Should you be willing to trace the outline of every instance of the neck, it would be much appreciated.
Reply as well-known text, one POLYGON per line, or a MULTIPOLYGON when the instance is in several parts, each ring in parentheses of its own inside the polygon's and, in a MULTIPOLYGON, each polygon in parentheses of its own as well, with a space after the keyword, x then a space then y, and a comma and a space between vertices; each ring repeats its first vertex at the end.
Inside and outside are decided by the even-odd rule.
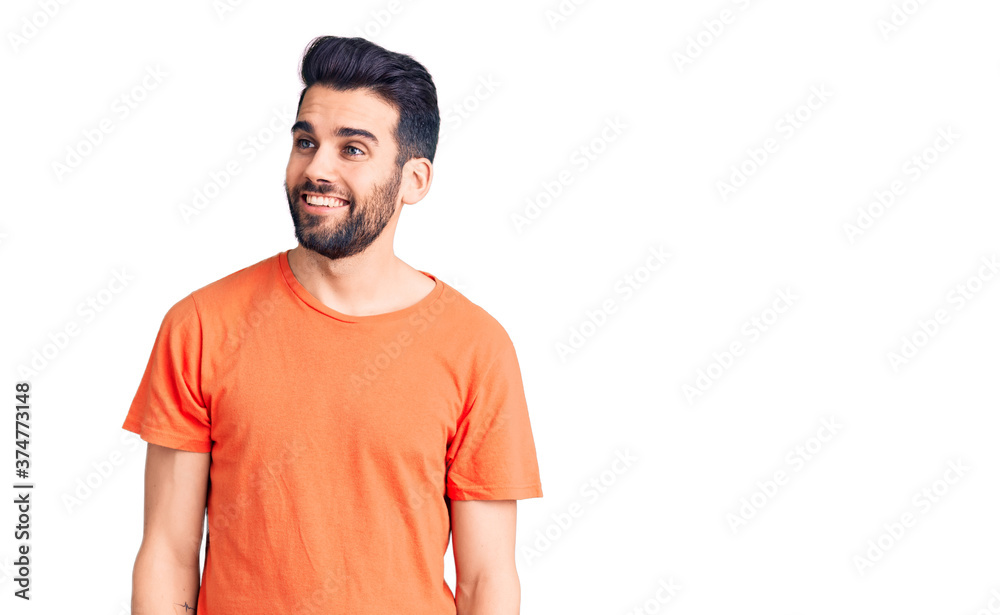
POLYGON ((369 250, 351 257, 333 260, 299 245, 288 252, 289 266, 296 278, 310 294, 332 309, 349 315, 364 315, 380 313, 392 310, 399 297, 399 289, 406 288, 405 282, 412 269, 390 251, 383 254, 369 250))

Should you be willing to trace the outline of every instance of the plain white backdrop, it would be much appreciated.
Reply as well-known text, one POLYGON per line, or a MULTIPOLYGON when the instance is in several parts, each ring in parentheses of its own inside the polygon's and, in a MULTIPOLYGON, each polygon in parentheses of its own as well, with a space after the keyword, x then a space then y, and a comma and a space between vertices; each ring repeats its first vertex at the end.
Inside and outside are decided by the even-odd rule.
POLYGON ((401 259, 450 283, 504 324, 519 354, 545 497, 518 502, 517 541, 523 613, 976 613, 1000 611, 998 320, 1000 233, 996 184, 1000 63, 996 2, 736 0, 653 2, 592 0, 486 3, 404 0, 351 3, 188 0, 169 4, 14 0, 3 8, 0 267, 6 400, 0 505, 0 610, 5 613, 128 613, 132 567, 141 536, 145 444, 121 428, 164 312, 191 291, 296 244, 283 184, 302 53, 314 35, 360 35, 424 63, 437 84, 443 129, 431 192, 402 213, 394 247, 401 259), (31 382, 31 602, 15 597, 14 384, 31 382))

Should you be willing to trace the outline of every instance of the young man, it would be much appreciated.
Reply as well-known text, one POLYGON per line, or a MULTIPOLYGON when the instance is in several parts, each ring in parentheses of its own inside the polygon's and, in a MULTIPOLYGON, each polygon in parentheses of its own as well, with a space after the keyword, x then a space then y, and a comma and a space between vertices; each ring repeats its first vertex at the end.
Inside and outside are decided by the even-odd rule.
POLYGON ((393 254, 393 236, 403 204, 417 204, 429 191, 440 122, 434 83, 422 64, 359 38, 319 37, 309 45, 301 65, 303 84, 284 184, 298 245, 191 292, 167 311, 123 427, 147 440, 144 532, 133 575, 132 612, 139 614, 255 615, 277 613, 514 614, 519 612, 520 586, 514 563, 516 500, 543 496, 517 357, 508 334, 494 318, 437 277, 409 266, 393 254), (450 532, 458 581, 454 595, 442 576, 450 532), (208 520, 205 567, 199 579, 199 555, 206 505, 208 520))

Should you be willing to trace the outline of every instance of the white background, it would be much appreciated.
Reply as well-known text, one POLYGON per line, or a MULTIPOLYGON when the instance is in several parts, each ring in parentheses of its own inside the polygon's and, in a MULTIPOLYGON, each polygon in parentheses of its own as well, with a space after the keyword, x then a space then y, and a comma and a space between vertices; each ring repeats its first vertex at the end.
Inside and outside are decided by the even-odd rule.
POLYGON ((287 123, 249 160, 247 138, 267 134, 270 118, 298 103, 298 60, 312 36, 360 34, 424 63, 437 84, 443 126, 432 191, 423 201, 403 210, 395 252, 412 266, 439 276, 495 316, 512 336, 521 363, 545 497, 519 501, 517 543, 523 614, 560 613, 888 613, 969 614, 1000 608, 998 504, 998 276, 983 264, 1000 253, 996 190, 1000 61, 996 2, 935 0, 587 2, 542 2, 469 3, 408 0, 353 3, 244 1, 224 14, 209 0, 168 3, 68 2, 47 19, 39 1, 4 3, 2 197, 0 275, 7 400, 0 536, 3 613, 126 613, 141 530, 144 444, 121 429, 162 316, 184 294, 296 244, 282 184, 291 142, 287 123), (32 601, 13 599, 13 388, 38 351, 50 355, 32 383, 32 601), (232 160, 243 170, 187 221, 180 212, 232 160), (106 117, 114 128, 68 174, 55 171, 106 117), (157 68, 166 76, 124 117, 120 101, 157 68), (888 209, 871 204, 897 180, 903 190, 888 209), (742 165, 750 177, 724 197, 720 187, 742 165), (77 307, 97 295, 111 300, 89 319, 77 307), (121 293, 104 293, 117 270, 132 277, 121 293), (653 248, 671 255, 653 272, 644 267, 653 248), (52 340, 73 323, 78 332, 57 349, 52 340), (94 469, 118 453, 109 477, 94 469), (616 452, 637 458, 630 466, 615 464, 616 452), (616 119, 624 128, 617 134, 601 130, 616 119))

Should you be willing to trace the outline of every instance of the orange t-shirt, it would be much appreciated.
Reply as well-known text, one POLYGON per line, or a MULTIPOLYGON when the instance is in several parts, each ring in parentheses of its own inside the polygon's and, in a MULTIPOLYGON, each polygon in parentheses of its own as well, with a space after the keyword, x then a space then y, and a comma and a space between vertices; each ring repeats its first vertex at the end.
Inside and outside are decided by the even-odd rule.
POLYGON ((296 280, 283 251, 190 293, 170 308, 161 323, 146 369, 122 427, 150 443, 196 452, 211 452, 206 555, 197 607, 200 615, 371 613, 454 615, 454 596, 442 574, 451 531, 449 501, 542 498, 540 479, 518 361, 509 335, 491 315, 433 275, 434 289, 416 304, 401 310, 369 316, 344 315, 319 302, 296 280))

